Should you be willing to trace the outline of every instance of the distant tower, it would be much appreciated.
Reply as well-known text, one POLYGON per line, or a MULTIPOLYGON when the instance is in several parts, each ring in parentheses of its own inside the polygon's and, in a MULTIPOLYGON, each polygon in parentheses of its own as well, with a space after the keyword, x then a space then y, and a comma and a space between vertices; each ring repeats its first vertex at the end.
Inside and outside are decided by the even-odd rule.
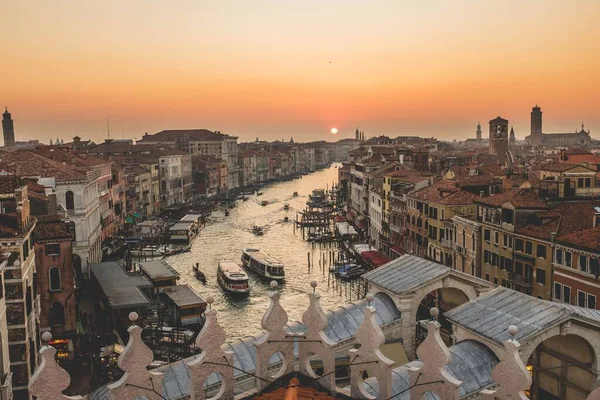
POLYGON ((532 145, 538 145, 542 144, 543 139, 542 130, 542 113, 541 108, 536 105, 536 106, 532 108, 531 117, 531 133, 530 131, 531 136, 530 141, 532 145))
POLYGON ((478 121, 476 132, 476 140, 478 145, 481 144, 482 138, 482 132, 480 123, 478 121))
POLYGON ((356 140, 360 140, 360 132, 358 128, 356 128, 355 134, 355 138, 356 140))
POLYGON ((489 122, 489 154, 493 154, 502 157, 504 157, 508 151, 508 120, 504 119, 500 117, 497 117, 489 122))
POLYGON ((514 130, 514 129, 515 128, 511 127, 509 139, 509 144, 510 146, 514 146, 516 141, 514 130))
POLYGON ((14 125, 11 115, 5 106, 5 112, 3 113, 2 126, 3 130, 4 146, 7 147, 13 147, 15 143, 14 125))

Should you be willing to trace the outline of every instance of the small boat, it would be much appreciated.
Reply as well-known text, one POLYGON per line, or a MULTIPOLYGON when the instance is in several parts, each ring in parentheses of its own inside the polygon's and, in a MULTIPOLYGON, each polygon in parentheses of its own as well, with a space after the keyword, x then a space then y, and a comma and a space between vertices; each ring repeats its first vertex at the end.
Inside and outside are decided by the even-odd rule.
POLYGON ((264 200, 261 202, 262 207, 263 206, 267 206, 269 204, 268 201, 264 200))
POLYGON ((244 196, 242 199, 244 202, 248 200, 248 197, 244 196))
POLYGON ((293 197, 297 197, 298 196, 298 192, 293 192, 293 197))
POLYGON ((244 249, 241 259, 244 266, 261 277, 272 280, 283 280, 285 277, 284 266, 281 262, 269 255, 257 249, 244 249))
POLYGON ((258 236, 262 236, 264 233, 264 231, 262 227, 255 225, 252 230, 254 234, 258 236))
POLYGON ((206 278, 206 277, 203 272, 199 270, 199 265, 197 262, 196 266, 193 266, 193 271, 196 279, 205 285, 207 281, 206 278))
POLYGON ((345 264, 340 267, 335 273, 342 279, 347 280, 357 278, 366 272, 365 268, 355 264, 345 264))
POLYGON ((231 261, 224 260, 218 263, 217 277, 217 281, 224 291, 235 294, 247 295, 249 292, 248 275, 241 269, 239 265, 231 261))
POLYGON ((290 207, 289 203, 284 203, 283 207, 284 209, 285 210, 289 210, 290 207))
POLYGON ((289 217, 285 216, 287 217, 284 217, 284 222, 288 222, 289 221, 289 217))
POLYGON ((146 247, 135 249, 137 250, 131 250, 131 255, 133 256, 146 257, 157 257, 162 256, 165 249, 163 246, 146 246, 146 247))
POLYGON ((225 216, 229 216, 230 212, 229 213, 229 209, 226 209, 224 213, 225 216))
POLYGON ((191 246, 186 246, 177 248, 169 247, 164 248, 162 252, 163 256, 169 256, 182 253, 191 251, 191 246))
POLYGON ((261 196, 263 193, 264 192, 261 192, 257 191, 256 194, 257 196, 261 196))

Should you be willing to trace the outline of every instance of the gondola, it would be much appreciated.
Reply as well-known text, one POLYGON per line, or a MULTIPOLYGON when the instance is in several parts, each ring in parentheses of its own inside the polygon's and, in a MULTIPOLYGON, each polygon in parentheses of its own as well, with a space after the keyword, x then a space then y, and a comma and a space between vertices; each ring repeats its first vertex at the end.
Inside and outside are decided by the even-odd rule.
POLYGON ((202 283, 205 284, 207 283, 206 277, 203 272, 199 270, 198 264, 195 266, 193 266, 193 271, 196 279, 202 283))

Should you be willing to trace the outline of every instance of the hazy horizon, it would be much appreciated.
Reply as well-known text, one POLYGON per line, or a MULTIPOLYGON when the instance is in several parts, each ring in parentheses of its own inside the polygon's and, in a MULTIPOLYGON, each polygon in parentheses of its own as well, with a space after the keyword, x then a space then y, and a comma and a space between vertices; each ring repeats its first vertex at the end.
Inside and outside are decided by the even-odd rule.
POLYGON ((165 129, 205 128, 239 136, 241 141, 293 139, 297 141, 331 140, 352 137, 357 126, 369 137, 408 135, 462 140, 475 136, 476 124, 481 121, 483 134, 487 138, 487 122, 499 115, 509 120, 519 140, 529 134, 530 109, 538 103, 544 113, 544 132, 573 132, 584 124, 594 138, 600 126, 600 80, 597 75, 600 68, 600 2, 593 0, 562 1, 558 0, 505 1, 437 0, 423 4, 398 0, 341 0, 292 2, 271 0, 178 1, 176 6, 138 0, 93 2, 41 1, 35 3, 9 2, 3 6, 0 34, 3 39, 0 90, 0 102, 14 115, 16 140, 37 139, 46 143, 59 137, 68 142, 75 135, 98 142, 106 138, 107 116, 113 138, 136 138, 165 129), (335 137, 329 132, 334 126, 340 131, 335 137))

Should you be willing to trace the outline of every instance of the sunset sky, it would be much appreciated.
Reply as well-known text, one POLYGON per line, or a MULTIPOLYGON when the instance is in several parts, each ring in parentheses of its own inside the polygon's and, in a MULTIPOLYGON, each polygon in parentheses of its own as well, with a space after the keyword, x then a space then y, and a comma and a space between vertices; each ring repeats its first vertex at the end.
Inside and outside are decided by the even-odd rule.
POLYGON ((358 125, 368 136, 413 134, 449 140, 472 137, 478 120, 486 128, 487 121, 499 115, 509 120, 519 139, 528 134, 530 108, 537 103, 543 108, 545 132, 572 132, 584 122, 594 138, 600 138, 600 0, 510 0, 492 1, 462 0, 179 0, 171 2, 148 0, 105 0, 101 1, 41 0, 3 2, 0 12, 0 104, 6 104, 13 115, 17 140, 61 138, 68 142, 75 134, 98 141, 106 136, 106 119, 108 115, 112 136, 136 138, 165 129, 204 128, 238 135, 242 140, 291 138, 302 141, 348 137, 358 125), (329 132, 334 126, 340 130, 336 138, 329 132))

